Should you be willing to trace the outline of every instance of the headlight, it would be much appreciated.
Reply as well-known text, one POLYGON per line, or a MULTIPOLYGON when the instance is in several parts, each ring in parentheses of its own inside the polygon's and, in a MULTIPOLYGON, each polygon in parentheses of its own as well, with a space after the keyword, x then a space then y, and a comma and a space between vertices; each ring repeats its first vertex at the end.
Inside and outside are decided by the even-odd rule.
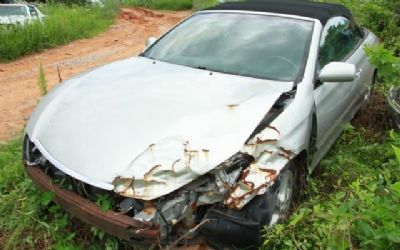
POLYGON ((24 138, 23 147, 23 153, 22 157, 24 161, 25 161, 27 165, 43 165, 46 161, 46 160, 39 150, 35 145, 30 139, 28 135, 26 134, 24 138))

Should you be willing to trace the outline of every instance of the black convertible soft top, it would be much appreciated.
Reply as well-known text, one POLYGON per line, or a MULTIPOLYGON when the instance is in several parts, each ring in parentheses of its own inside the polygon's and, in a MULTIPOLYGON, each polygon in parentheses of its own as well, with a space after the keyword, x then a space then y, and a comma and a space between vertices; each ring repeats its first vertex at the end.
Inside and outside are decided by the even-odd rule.
POLYGON ((312 2, 304 0, 250 0, 243 2, 229 2, 221 4, 211 8, 205 10, 238 10, 251 11, 270 12, 284 14, 295 15, 317 19, 324 25, 332 17, 338 16, 342 16, 346 17, 351 20, 353 20, 352 14, 347 8, 342 5, 338 4, 326 3, 312 2))

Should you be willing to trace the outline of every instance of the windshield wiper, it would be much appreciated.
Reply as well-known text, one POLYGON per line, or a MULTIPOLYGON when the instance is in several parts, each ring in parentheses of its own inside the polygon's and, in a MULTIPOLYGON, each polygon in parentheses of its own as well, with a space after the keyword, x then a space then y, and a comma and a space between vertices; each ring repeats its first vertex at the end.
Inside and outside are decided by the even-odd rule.
POLYGON ((152 57, 148 56, 143 52, 138 55, 138 56, 146 58, 153 60, 156 60, 152 57))
POLYGON ((202 66, 198 66, 195 68, 203 70, 208 70, 212 71, 213 70, 206 68, 208 67, 202 66))

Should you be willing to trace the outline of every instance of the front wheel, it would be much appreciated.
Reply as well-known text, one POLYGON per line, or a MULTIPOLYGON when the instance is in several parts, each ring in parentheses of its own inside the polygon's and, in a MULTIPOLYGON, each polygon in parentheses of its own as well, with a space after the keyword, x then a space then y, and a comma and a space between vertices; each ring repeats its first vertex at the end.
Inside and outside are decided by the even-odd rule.
POLYGON ((267 221, 268 226, 272 226, 282 221, 286 220, 289 216, 295 202, 300 200, 301 195, 305 185, 306 177, 305 168, 299 163, 292 160, 281 172, 276 182, 271 189, 265 196, 270 213, 270 217, 267 221))
POLYGON ((275 192, 274 196, 273 212, 270 220, 269 225, 274 225, 280 221, 286 219, 289 215, 293 197, 293 191, 295 186, 294 183, 295 182, 294 177, 294 172, 290 168, 283 171, 279 176, 278 182, 278 186, 275 192))
POLYGON ((305 184, 305 164, 298 163, 296 160, 291 160, 280 173, 278 178, 265 194, 257 196, 252 200, 243 208, 239 210, 222 207, 209 208, 205 217, 211 221, 201 227, 201 232, 208 242, 217 249, 223 249, 227 245, 232 247, 252 249, 262 244, 262 232, 265 226, 271 226, 285 219, 289 216, 293 206, 300 196, 302 188, 305 184))

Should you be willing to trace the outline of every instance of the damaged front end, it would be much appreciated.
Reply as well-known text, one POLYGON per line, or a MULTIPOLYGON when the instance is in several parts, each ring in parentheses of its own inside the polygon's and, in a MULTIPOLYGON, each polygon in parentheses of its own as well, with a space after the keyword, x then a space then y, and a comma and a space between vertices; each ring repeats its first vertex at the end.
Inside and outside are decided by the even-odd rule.
MULTIPOLYGON (((192 170, 191 174, 197 175, 192 181, 176 190, 155 199, 143 199, 150 188, 162 188, 169 181, 180 181, 179 177, 189 173, 200 157, 207 159, 212 152, 206 149, 193 150, 187 142, 182 143, 182 157, 166 167, 157 164, 144 174, 143 180, 121 176, 116 177, 113 182, 114 190, 104 190, 73 178, 55 167, 26 135, 24 143, 24 159, 27 166, 27 172, 38 186, 45 190, 54 192, 56 202, 70 213, 84 221, 122 239, 132 242, 142 242, 159 246, 175 246, 196 241, 203 238, 211 245, 219 248, 227 245, 241 247, 255 246, 261 243, 261 231, 265 225, 274 224, 279 220, 272 205, 276 199, 277 187, 281 172, 287 168, 291 161, 300 151, 300 145, 294 150, 286 149, 289 143, 296 145, 281 133, 294 138, 294 134, 280 129, 289 128, 281 125, 285 120, 278 121, 274 118, 280 115, 291 96, 287 95, 275 104, 263 120, 264 124, 256 129, 241 150, 210 171, 201 174, 192 170), (101 211, 95 203, 99 195, 107 195, 112 201, 113 206, 109 212, 101 211)), ((142 155, 144 157, 148 154, 149 159, 155 159, 156 145, 151 145, 142 155)), ((297 136, 304 137, 306 129, 297 129, 297 136)))

